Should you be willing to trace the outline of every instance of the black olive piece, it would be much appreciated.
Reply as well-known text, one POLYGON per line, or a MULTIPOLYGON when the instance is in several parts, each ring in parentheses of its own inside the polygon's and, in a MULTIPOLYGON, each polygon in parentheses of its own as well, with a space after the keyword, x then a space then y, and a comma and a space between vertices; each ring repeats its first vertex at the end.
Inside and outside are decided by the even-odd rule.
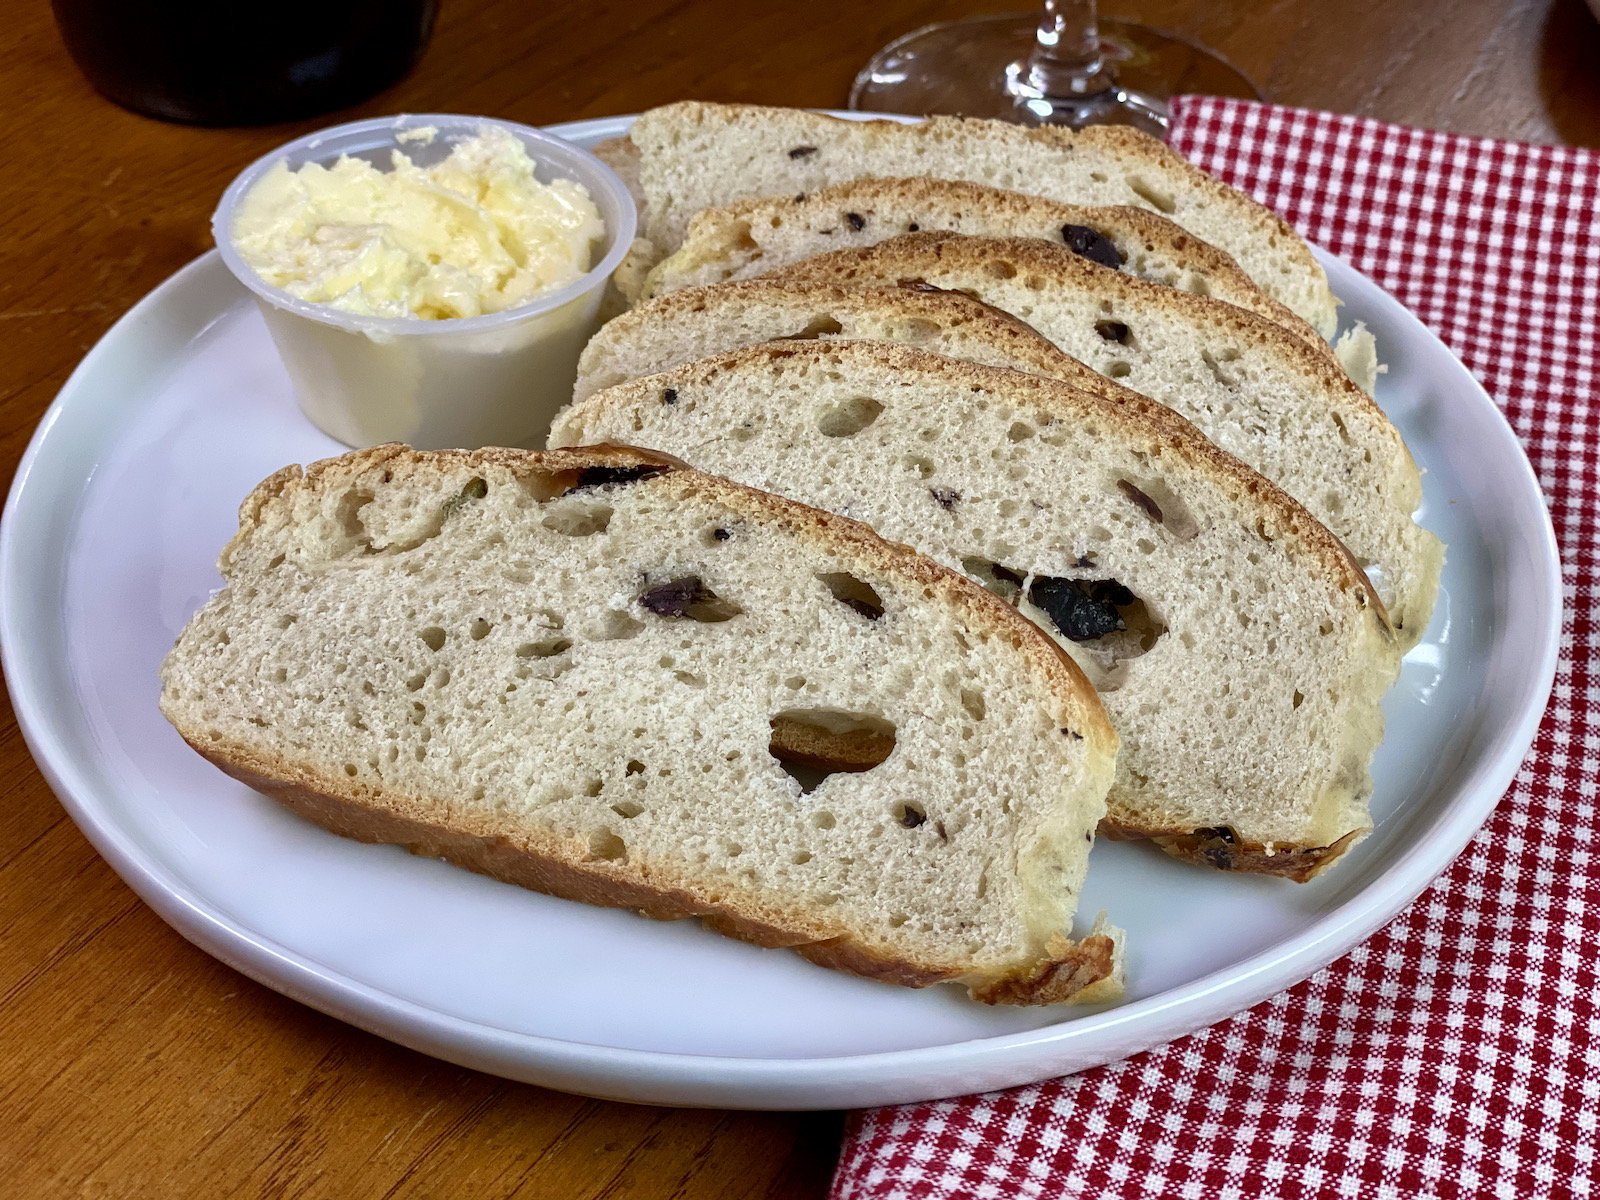
POLYGON ((996 563, 991 565, 990 570, 993 576, 999 580, 1020 585, 1024 579, 1023 575, 1000 564, 996 563))
POLYGON ((739 607, 720 597, 696 575, 689 575, 647 588, 639 597, 640 605, 658 616, 669 618, 687 618, 708 623, 719 623, 741 613, 739 607))
POLYGON ((663 404, 672 405, 677 402, 678 396, 676 389, 670 388, 663 389, 662 398, 663 404))
POLYGON ((926 820, 925 813, 907 804, 903 809, 900 818, 900 822, 906 829, 920 827, 926 820))
POLYGON ((715 528, 712 532, 713 537, 720 542, 729 540, 732 536, 731 531, 725 528, 715 528))
POLYGON ((1046 613, 1063 635, 1076 642, 1090 641, 1125 628, 1114 604, 1096 599, 1089 594, 1090 581, 1077 581, 1066 579, 1036 576, 1028 592, 1030 601, 1046 613))
POLYGON ((1090 598, 1098 603, 1109 604, 1118 608, 1133 605, 1135 598, 1134 593, 1124 585, 1113 579, 1079 581, 1080 588, 1085 588, 1090 598))
POLYGON ((1078 557, 1074 565, 1079 568, 1088 568, 1094 565, 1092 560, 1089 555, 1084 555, 1078 557))
POLYGON ((846 213, 846 220, 854 231, 861 231, 865 225, 865 219, 859 214, 854 212, 846 213))
POLYGON ((1075 253, 1101 265, 1114 269, 1120 269, 1125 259, 1112 241, 1097 231, 1087 226, 1068 224, 1062 227, 1062 236, 1067 247, 1075 253))
POLYGON ((1229 870, 1236 864, 1232 847, 1238 844, 1238 839, 1234 830, 1227 826, 1197 828, 1191 835, 1202 840, 1197 844, 1200 858, 1216 869, 1229 870))
POLYGON ((817 152, 817 147, 808 145, 803 145, 792 148, 787 152, 791 160, 799 160, 817 152))
POLYGON ((1125 323, 1103 320, 1096 323, 1095 327, 1097 334, 1107 341, 1125 345, 1129 335, 1129 328, 1125 323))
POLYGON ((1083 735, 1067 727, 1062 727, 1061 733, 1075 740, 1083 740, 1083 735))
POLYGON ((909 232, 915 232, 920 231, 920 224, 912 222, 907 227, 909 232))
POLYGON ((959 492, 946 488, 929 488, 929 492, 940 505, 947 510, 952 510, 961 499, 959 492))
POLYGON ((1118 488, 1121 493, 1139 507, 1154 521, 1160 525, 1163 521, 1163 514, 1161 509, 1151 497, 1126 479, 1118 479, 1118 488))
POLYGON ((579 471, 578 481, 563 494, 568 495, 581 490, 598 487, 630 483, 665 472, 666 466, 641 464, 627 467, 604 466, 586 467, 579 471))

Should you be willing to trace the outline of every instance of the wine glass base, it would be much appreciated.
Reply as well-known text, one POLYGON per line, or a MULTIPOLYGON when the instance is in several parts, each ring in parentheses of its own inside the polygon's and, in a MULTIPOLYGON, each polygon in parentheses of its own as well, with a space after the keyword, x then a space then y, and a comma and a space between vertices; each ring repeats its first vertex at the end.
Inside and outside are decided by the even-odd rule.
POLYGON ((1027 124, 1058 124, 1076 128, 1090 124, 1129 124, 1161 136, 1166 128, 1166 99, 1182 91, 1262 100, 1260 89, 1241 71, 1216 53, 1182 38, 1128 22, 1103 18, 1097 23, 1111 80, 1104 89, 1083 95, 1047 96, 1029 84, 1028 58, 1035 48, 1038 13, 975 17, 928 26, 901 37, 879 52, 856 78, 848 104, 852 110, 914 114, 945 114, 1002 119, 1027 124))

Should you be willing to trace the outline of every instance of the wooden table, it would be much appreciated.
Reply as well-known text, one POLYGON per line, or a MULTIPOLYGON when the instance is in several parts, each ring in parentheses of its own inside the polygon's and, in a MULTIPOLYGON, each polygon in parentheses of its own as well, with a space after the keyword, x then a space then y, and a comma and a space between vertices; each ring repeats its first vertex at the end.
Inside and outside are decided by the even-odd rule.
MULTIPOLYGON (((0 1191, 8 1196, 193 1197, 812 1197, 824 1195, 835 1155, 840 1117, 653 1109, 574 1098, 448 1066, 354 1030, 252 983, 186 943, 151 913, 96 855, 58 805, 31 761, 7 703, 0 725, 0 1191)), ((765 5, 729 0, 522 4, 512 0, 446 0, 433 45, 411 78, 360 108, 299 125, 240 131, 161 124, 120 110, 93 93, 66 58, 43 0, 23 0, 0 43, 0 87, 8 117, 0 131, 0 463, 8 480, 40 416, 79 358, 135 300, 209 246, 208 217, 223 186, 250 159, 316 125, 395 111, 464 111, 540 123, 625 112, 684 97, 815 106, 842 105, 855 69, 886 40, 926 22, 1009 6, 1002 0, 831 0, 765 5)), ((1271 0, 1109 0, 1107 12, 1187 33, 1223 50, 1279 101, 1489 136, 1600 146, 1600 34, 1580 0, 1271 0)))

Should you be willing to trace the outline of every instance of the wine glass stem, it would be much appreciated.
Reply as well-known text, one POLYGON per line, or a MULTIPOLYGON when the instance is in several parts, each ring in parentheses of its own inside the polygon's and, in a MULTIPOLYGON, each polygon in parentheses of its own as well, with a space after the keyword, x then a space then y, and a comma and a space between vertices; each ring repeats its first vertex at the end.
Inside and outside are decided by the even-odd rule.
POLYGON ((1035 46, 1028 59, 1028 82, 1041 96, 1084 96, 1107 90, 1113 83, 1101 53, 1095 0, 1044 0, 1044 12, 1036 33, 1035 46))

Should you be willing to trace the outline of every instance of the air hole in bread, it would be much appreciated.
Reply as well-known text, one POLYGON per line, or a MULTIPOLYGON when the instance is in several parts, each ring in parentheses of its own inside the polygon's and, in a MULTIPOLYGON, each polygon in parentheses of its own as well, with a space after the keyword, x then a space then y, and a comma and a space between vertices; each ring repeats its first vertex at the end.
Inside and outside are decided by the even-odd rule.
POLYGON ((771 736, 768 751, 784 770, 799 782, 804 795, 816 790, 828 776, 837 773, 859 773, 871 770, 887 760, 896 745, 896 726, 876 715, 829 708, 784 710, 770 719, 771 736))
POLYGON ((608 828, 600 828, 591 832, 588 839, 588 859, 596 861, 617 861, 626 859, 627 849, 624 840, 608 828))
POLYGON ((1023 422, 1013 422, 1008 431, 1008 440, 1015 442, 1021 442, 1036 435, 1036 430, 1031 426, 1023 422))
POLYGON ((701 623, 721 623, 741 614, 743 610, 733 602, 717 595, 698 575, 688 575, 648 587, 638 596, 641 606, 657 616, 672 619, 687 619, 701 623))
POLYGON ((962 558, 963 569, 987 589, 1010 603, 1014 603, 1024 579, 1023 575, 989 559, 973 556, 962 558))
POLYGON ((876 620, 883 615, 884 609, 881 597, 868 583, 846 572, 817 574, 816 578, 823 583, 836 600, 870 620, 876 620))
POLYGON ((1179 541, 1189 541, 1199 534, 1199 525, 1189 508, 1163 478, 1153 476, 1118 480, 1118 489, 1179 541))
POLYGON ((824 314, 812 318, 800 331, 771 339, 775 341, 800 340, 816 340, 825 336, 832 336, 840 334, 843 328, 838 320, 829 315, 824 314))
POLYGON ((837 404, 825 406, 817 411, 816 422, 819 432, 828 437, 847 437, 855 435, 873 424, 884 411, 884 406, 872 397, 852 397, 837 404))
POLYGON ((732 440, 740 442, 748 442, 756 436, 755 431, 751 425, 747 423, 730 429, 729 435, 732 440))
POLYGON ((613 512, 612 506, 583 499, 566 499, 550 505, 541 522, 544 528, 570 537, 583 537, 605 532, 608 528, 613 512))
POLYGON ((905 828, 910 829, 922 826, 927 821, 927 815, 924 807, 915 803, 905 802, 896 805, 892 811, 894 818, 898 824, 905 828))
POLYGON ((1125 178, 1132 191, 1162 213, 1170 215, 1176 211, 1176 204, 1172 195, 1156 186, 1153 182, 1142 176, 1132 175, 1125 178))
POLYGON ((1034 576, 1026 598, 1044 618, 1083 651, 1074 655, 1099 691, 1115 691, 1124 681, 1126 663, 1151 650, 1168 629, 1150 613, 1143 600, 1115 579, 1089 580, 1034 576))
POLYGON ((668 469, 665 465, 649 464, 635 464, 628 466, 589 466, 579 470, 561 494, 568 495, 586 490, 630 484, 662 473, 668 469))
POLYGON ((998 280, 1006 280, 1014 278, 1018 273, 1016 267, 1011 263, 1004 260, 993 260, 985 264, 984 270, 987 275, 998 280))
POLYGON ((911 317, 899 322, 895 332, 895 340, 914 345, 925 345, 937 338, 944 329, 936 322, 925 318, 911 317))
POLYGON ((606 609, 596 617, 586 621, 580 630, 581 635, 589 640, 600 641, 623 640, 633 636, 643 629, 643 623, 635 619, 625 611, 614 609, 606 609))
POLYGON ((474 620, 470 628, 469 635, 473 641, 481 641, 492 629, 492 625, 485 619, 479 618, 474 620))
POLYGON ((834 828, 837 823, 834 814, 826 810, 819 810, 811 815, 811 823, 816 829, 825 830, 834 828))
POLYGON ((802 690, 806 685, 806 677, 797 675, 788 678, 784 682, 786 687, 792 690, 802 690))
POLYGON ((812 855, 806 851, 797 851, 791 857, 791 863, 794 865, 805 865, 811 861, 812 855))
POLYGON ((1304 695, 1298 690, 1293 691, 1292 706, 1293 709, 1298 709, 1304 703, 1304 695))
POLYGON ((367 551, 371 551, 371 540, 361 515, 361 510, 373 501, 375 497, 374 492, 363 489, 354 489, 341 496, 337 509, 337 513, 342 532, 367 551))
POLYGON ((1122 345, 1128 345, 1130 340, 1131 332, 1128 325, 1122 322, 1106 320, 1096 321, 1095 331, 1103 340, 1122 345))
POLYGON ((1122 360, 1113 360, 1105 366, 1103 373, 1108 377, 1114 379, 1124 378, 1131 374, 1132 368, 1131 364, 1122 360))
POLYGON ((925 479, 929 478, 934 474, 936 467, 934 461, 923 456, 908 455, 903 460, 905 465, 918 473, 921 478, 925 479))
POLYGON ((555 638, 520 644, 515 652, 518 658, 546 658, 553 657, 569 649, 573 643, 569 638, 555 638))
POLYGON ((446 638, 445 630, 436 626, 424 628, 419 632, 418 636, 431 651, 437 652, 443 648, 446 638))
POLYGON ((963 708, 975 721, 982 721, 986 716, 986 702, 981 691, 963 688, 960 692, 960 700, 963 708))
POLYGON ((1237 387, 1242 377, 1236 369, 1231 369, 1225 365, 1239 359, 1239 350, 1232 348, 1226 348, 1214 354, 1208 349, 1202 349, 1201 358, 1219 384, 1229 388, 1237 387))
POLYGON ((268 570, 273 570, 282 565, 286 560, 286 555, 280 553, 273 558, 268 564, 268 570))
POLYGON ((679 670, 674 672, 675 678, 681 683, 694 688, 704 688, 707 684, 705 677, 686 671, 679 670))

